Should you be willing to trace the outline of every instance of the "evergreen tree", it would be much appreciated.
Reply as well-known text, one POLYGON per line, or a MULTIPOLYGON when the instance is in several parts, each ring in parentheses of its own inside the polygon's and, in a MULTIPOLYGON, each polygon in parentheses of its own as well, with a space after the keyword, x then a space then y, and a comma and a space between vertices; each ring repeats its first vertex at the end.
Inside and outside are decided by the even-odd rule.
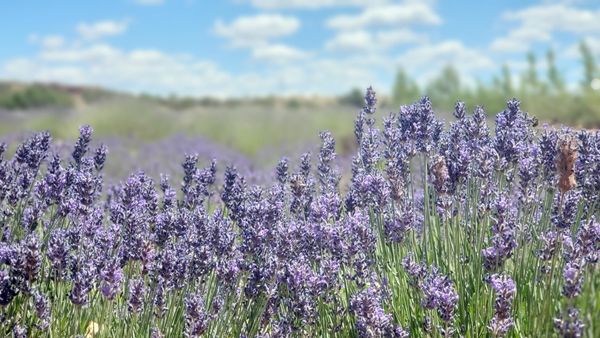
POLYGON ((584 68, 584 77, 582 82, 582 86, 585 91, 590 90, 592 81, 596 78, 597 67, 593 55, 587 44, 583 40, 580 44, 580 52, 582 57, 582 61, 584 68))
POLYGON ((396 75, 392 95, 393 99, 393 103, 397 106, 401 104, 408 104, 418 100, 420 94, 420 90, 418 86, 406 73, 403 69, 399 69, 396 75))
POLYGON ((523 78, 522 88, 525 93, 529 93, 538 91, 539 87, 539 81, 537 71, 537 63, 535 54, 532 52, 527 53, 527 60, 528 66, 523 78))
POLYGON ((427 87, 427 94, 431 97, 433 102, 438 104, 441 107, 448 107, 453 106, 454 102, 461 97, 461 84, 460 77, 455 67, 450 64, 444 67, 438 77, 432 80, 427 87))
POLYGON ((514 96, 514 90, 512 80, 511 72, 509 66, 506 64, 504 64, 501 70, 500 89, 504 97, 507 98, 514 96))
POLYGON ((550 84, 551 90, 558 92, 563 92, 565 88, 564 80, 563 79, 555 64, 555 54, 553 50, 549 49, 546 55, 548 67, 548 72, 547 76, 550 84))

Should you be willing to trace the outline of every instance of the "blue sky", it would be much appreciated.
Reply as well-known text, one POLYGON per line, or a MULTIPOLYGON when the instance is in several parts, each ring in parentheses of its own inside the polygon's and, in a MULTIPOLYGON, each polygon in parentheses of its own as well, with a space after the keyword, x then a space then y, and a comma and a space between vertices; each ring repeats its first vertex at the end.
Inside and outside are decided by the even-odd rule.
POLYGON ((43 1, 24 0, 2 5, 0 64, 0 79, 50 81, 77 84, 98 85, 121 90, 160 94, 232 96, 283 94, 340 94, 353 87, 374 86, 384 93, 389 91, 396 70, 401 66, 421 84, 425 84, 450 62, 458 69, 466 85, 472 85, 477 79, 486 81, 499 72, 501 64, 509 64, 517 80, 525 65, 525 53, 530 50, 537 54, 540 74, 545 71, 544 56, 549 47, 555 49, 559 67, 572 87, 582 78, 577 43, 584 39, 600 59, 600 4, 596 1, 530 1, 338 0, 195 0, 43 1))

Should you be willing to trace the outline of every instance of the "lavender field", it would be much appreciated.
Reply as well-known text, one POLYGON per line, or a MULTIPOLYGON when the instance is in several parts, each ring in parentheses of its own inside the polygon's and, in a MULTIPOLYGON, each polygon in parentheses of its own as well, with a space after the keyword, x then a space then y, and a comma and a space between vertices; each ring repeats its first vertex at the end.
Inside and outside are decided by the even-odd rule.
POLYGON ((340 147, 330 132, 320 132, 320 147, 307 153, 282 158, 270 170, 257 169, 241 154, 205 140, 182 136, 144 144, 136 158, 122 142, 94 142, 92 128, 84 124, 74 145, 56 144, 48 132, 31 133, 19 144, 1 144, 0 179, 1 236, 0 251, 0 335, 20 337, 538 337, 596 337, 600 335, 598 259, 600 252, 600 223, 596 220, 600 193, 600 132, 539 126, 536 118, 521 109, 519 100, 511 99, 495 118, 478 106, 471 113, 460 100, 455 106, 452 121, 445 123, 435 113, 427 96, 388 115, 377 112, 376 92, 369 87, 355 121, 351 160, 335 154, 340 147), (106 171, 113 161, 120 163, 112 174, 106 171))

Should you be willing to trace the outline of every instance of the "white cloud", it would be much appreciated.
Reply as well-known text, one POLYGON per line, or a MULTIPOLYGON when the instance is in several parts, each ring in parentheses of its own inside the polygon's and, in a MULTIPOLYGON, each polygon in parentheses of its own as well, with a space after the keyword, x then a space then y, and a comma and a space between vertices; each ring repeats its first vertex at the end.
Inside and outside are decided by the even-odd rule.
POLYGON ((300 26, 300 21, 294 17, 275 14, 260 14, 255 16, 245 16, 239 17, 230 23, 225 23, 218 19, 214 26, 214 33, 220 36, 229 39, 233 47, 254 47, 261 44, 265 44, 270 39, 290 35, 296 32, 300 26))
POLYGON ((417 24, 438 25, 442 23, 442 19, 434 11, 428 4, 417 2, 407 2, 403 4, 372 7, 367 8, 359 14, 355 15, 338 15, 328 19, 326 23, 328 27, 336 29, 354 30, 372 26, 406 26, 412 24, 417 24))
MULTIPOLYGON (((582 39, 586 44, 594 56, 600 58, 600 36, 596 37, 591 36, 587 36, 582 39)), ((565 55, 570 58, 577 59, 581 58, 580 43, 578 42, 573 44, 566 49, 565 55)))
POLYGON ((118 35, 124 33, 127 29, 129 24, 127 20, 117 21, 106 20, 92 23, 81 23, 77 25, 76 29, 79 35, 83 38, 89 40, 93 40, 98 39, 103 37, 112 36, 118 35))
POLYGON ((552 40, 551 34, 543 30, 533 27, 524 26, 510 31, 507 36, 498 38, 492 41, 491 48, 493 51, 506 52, 521 53, 530 50, 530 43, 534 41, 547 42, 552 40))
POLYGON ((160 5, 164 3, 164 0, 134 0, 135 2, 136 3, 142 5, 151 6, 160 5))
POLYGON ((518 11, 513 11, 507 12, 502 15, 503 20, 509 22, 511 26, 515 26, 505 36, 499 37, 491 43, 490 48, 495 51, 512 52, 521 52, 530 49, 533 43, 538 42, 547 42, 552 40, 552 35, 559 32, 575 34, 600 33, 600 9, 588 9, 576 8, 564 3, 557 4, 544 4, 532 6, 518 11))
POLYGON ((52 35, 48 36, 45 36, 42 40, 41 42, 44 47, 49 48, 58 48, 63 46, 65 42, 64 38, 62 36, 56 35, 52 35))
POLYGON ((378 51, 397 45, 418 42, 426 39, 424 36, 407 29, 399 29, 395 30, 387 30, 375 32, 370 32, 365 30, 345 31, 340 32, 332 39, 326 42, 326 49, 336 51, 351 51, 362 52, 371 50, 378 51))
POLYGON ((295 61, 305 59, 309 57, 309 53, 286 45, 278 44, 272 45, 266 45, 257 47, 252 50, 252 57, 257 60, 278 63, 286 63, 291 61, 295 61))
POLYGON ((38 36, 37 34, 33 34, 29 36, 29 40, 31 43, 38 44, 47 49, 54 49, 62 47, 64 45, 65 41, 64 37, 59 35, 54 35, 38 36))
POLYGON ((291 8, 300 9, 316 9, 330 7, 367 7, 389 3, 391 0, 250 0, 249 2, 255 7, 265 9, 287 9, 291 8))
POLYGON ((441 68, 448 64, 452 64, 458 71, 461 76, 468 84, 472 84, 474 80, 473 76, 478 71, 490 69, 496 69, 495 63, 481 51, 464 46, 461 41, 450 40, 435 44, 429 44, 413 48, 407 51, 398 58, 399 64, 405 69, 418 76, 417 80, 424 85, 429 79, 438 74, 441 68))
POLYGON ((81 62, 98 63, 106 62, 108 60, 113 60, 117 58, 121 52, 107 44, 94 44, 94 45, 78 48, 64 48, 59 50, 51 49, 45 49, 40 52, 39 57, 42 60, 52 62, 66 62, 77 63, 81 62))
POLYGON ((338 94, 355 86, 364 87, 371 84, 384 93, 388 86, 378 78, 378 73, 394 71, 392 61, 381 55, 358 55, 345 58, 317 58, 310 54, 288 46, 275 44, 252 50, 253 56, 257 60, 273 62, 271 66, 264 68, 255 66, 233 73, 208 60, 188 55, 173 54, 154 49, 139 49, 125 50, 105 43, 87 42, 73 44, 67 41, 66 46, 57 51, 40 46, 38 54, 31 57, 13 59, 0 63, 0 78, 27 81, 48 81, 82 85, 96 85, 134 93, 145 92, 165 95, 171 93, 196 96, 210 95, 222 97, 257 95, 319 94, 324 95, 338 94))

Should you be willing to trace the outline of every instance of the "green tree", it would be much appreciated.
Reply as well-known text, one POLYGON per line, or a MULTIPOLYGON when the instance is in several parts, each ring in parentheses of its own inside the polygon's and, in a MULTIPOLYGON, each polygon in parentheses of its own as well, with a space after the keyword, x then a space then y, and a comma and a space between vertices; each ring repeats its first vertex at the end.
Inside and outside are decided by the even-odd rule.
POLYGON ((508 65, 507 64, 503 64, 501 71, 500 85, 500 89, 502 93, 504 98, 508 98, 512 96, 514 96, 514 91, 512 77, 510 69, 508 65))
POLYGON ((590 90, 592 81, 596 78, 597 67, 593 55, 587 44, 583 40, 579 47, 582 59, 584 70, 584 77, 582 81, 582 86, 585 91, 590 90))
POLYGON ((527 53, 527 60, 528 66, 523 77, 522 89, 525 93, 536 92, 539 88, 539 81, 537 71, 537 62, 535 54, 532 52, 527 53))
POLYGON ((555 59, 555 54, 552 48, 547 51, 546 58, 548 67, 547 71, 548 71, 547 77, 550 84, 550 88, 554 91, 559 92, 563 92, 565 88, 564 80, 561 75, 556 66, 555 59))
POLYGON ((392 93, 392 97, 394 105, 407 104, 418 100, 420 94, 420 90, 418 86, 415 81, 410 78, 403 69, 399 69, 396 75, 392 93))
POLYGON ((426 94, 430 96, 435 105, 444 109, 448 109, 449 107, 453 107, 456 100, 461 98, 461 85, 460 76, 454 66, 448 63, 441 71, 439 75, 428 84, 426 94))
POLYGON ((353 88, 348 92, 340 97, 339 98, 339 102, 344 105, 354 106, 355 107, 361 107, 365 104, 364 99, 364 94, 362 90, 358 88, 353 88))

